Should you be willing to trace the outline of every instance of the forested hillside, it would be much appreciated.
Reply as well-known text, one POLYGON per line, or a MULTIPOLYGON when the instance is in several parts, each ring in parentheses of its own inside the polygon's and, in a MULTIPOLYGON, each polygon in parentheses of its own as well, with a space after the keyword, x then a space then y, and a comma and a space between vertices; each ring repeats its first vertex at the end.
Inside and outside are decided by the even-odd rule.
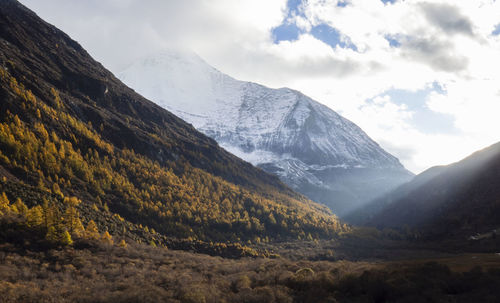
MULTIPOLYGON (((0 7, 0 173, 4 178, 3 184, 20 184, 29 189, 52 195, 59 205, 64 205, 64 197, 76 197, 84 206, 96 210, 84 214, 83 222, 88 222, 98 213, 115 214, 133 226, 139 226, 168 237, 218 242, 269 241, 274 240, 331 237, 346 228, 325 208, 290 190, 275 177, 269 175, 223 150, 212 140, 196 131, 193 127, 129 89, 86 53, 80 45, 14 0, 6 0, 0 7)), ((99 225, 100 233, 110 228, 106 220, 101 220, 99 225)), ((12 203, 18 197, 6 187, 7 195, 12 203)), ((32 205, 42 205, 44 201, 32 201, 32 205)))

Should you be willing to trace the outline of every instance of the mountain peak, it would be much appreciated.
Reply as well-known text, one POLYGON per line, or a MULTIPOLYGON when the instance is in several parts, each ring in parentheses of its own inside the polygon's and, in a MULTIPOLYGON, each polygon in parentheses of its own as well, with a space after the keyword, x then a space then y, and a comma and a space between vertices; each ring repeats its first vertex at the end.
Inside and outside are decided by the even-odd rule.
POLYGON ((256 83, 237 80, 213 68, 202 59, 189 53, 166 51, 140 60, 118 75, 121 79, 146 97, 191 123, 200 131, 213 138, 222 146, 236 155, 277 175, 285 182, 312 198, 328 205, 337 213, 352 207, 373 194, 380 194, 376 191, 359 195, 359 189, 370 183, 366 174, 375 179, 374 184, 383 189, 398 185, 412 176, 405 170, 398 159, 386 152, 357 126, 326 106, 317 102, 298 91, 288 88, 272 89, 256 83), (338 178, 347 171, 351 174, 363 175, 363 182, 352 180, 345 184, 338 178), (310 194, 319 186, 325 191, 322 198, 310 194), (380 180, 387 185, 380 186, 380 180), (390 172, 391 176, 383 171, 390 172))
POLYGON ((171 62, 174 61, 187 66, 208 66, 208 64, 198 55, 194 52, 186 50, 174 49, 162 49, 162 50, 148 55, 141 59, 141 63, 145 66, 155 67, 157 66, 172 67, 171 62))

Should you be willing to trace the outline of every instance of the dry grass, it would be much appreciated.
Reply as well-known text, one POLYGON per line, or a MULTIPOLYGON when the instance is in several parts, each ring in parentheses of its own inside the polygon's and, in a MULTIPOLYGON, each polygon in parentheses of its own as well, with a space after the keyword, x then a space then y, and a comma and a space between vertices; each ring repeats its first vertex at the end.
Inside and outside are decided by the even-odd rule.
POLYGON ((483 301, 487 302, 492 295, 500 295, 500 257, 495 255, 461 255, 453 257, 434 259, 429 258, 409 261, 351 261, 343 260, 333 261, 292 260, 288 258, 254 258, 230 259, 142 245, 131 245, 127 248, 91 243, 80 243, 79 248, 53 249, 42 251, 35 251, 6 244, 0 245, 0 302, 213 302, 371 302, 398 301, 418 302, 421 295, 430 302, 452 297, 458 302, 483 301), (481 266, 486 270, 478 269, 477 265, 481 266), (428 263, 433 260, 441 263, 428 263))
POLYGON ((421 265, 430 262, 437 262, 441 264, 445 265, 455 272, 459 272, 461 273, 469 271, 476 267, 480 267, 486 270, 496 269, 500 269, 500 255, 495 253, 469 253, 465 254, 461 254, 452 256, 429 258, 414 259, 402 261, 392 262, 387 263, 402 266, 417 265, 421 265))

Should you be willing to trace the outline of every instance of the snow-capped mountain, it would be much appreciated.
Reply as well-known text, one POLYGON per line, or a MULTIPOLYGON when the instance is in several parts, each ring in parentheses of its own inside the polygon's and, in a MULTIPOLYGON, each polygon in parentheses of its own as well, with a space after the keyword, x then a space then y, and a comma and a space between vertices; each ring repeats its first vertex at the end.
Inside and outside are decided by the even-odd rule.
POLYGON ((297 91, 288 88, 272 89, 258 84, 237 80, 213 68, 195 54, 172 51, 166 51, 136 62, 119 74, 119 79, 146 97, 192 124, 199 130, 213 138, 224 148, 247 161, 277 175, 286 183, 314 200, 325 204, 338 214, 342 215, 375 197, 409 180, 413 176, 400 163, 398 159, 386 152, 357 126, 332 110, 297 91))

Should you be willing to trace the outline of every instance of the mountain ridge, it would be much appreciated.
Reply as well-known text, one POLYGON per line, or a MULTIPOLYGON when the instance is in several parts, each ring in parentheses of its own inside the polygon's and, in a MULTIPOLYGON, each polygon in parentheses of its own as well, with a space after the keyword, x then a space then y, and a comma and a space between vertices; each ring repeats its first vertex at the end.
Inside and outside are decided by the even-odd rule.
MULTIPOLYGON (((344 227, 328 209, 309 200, 289 188, 278 179, 225 151, 212 139, 197 131, 189 124, 128 88, 88 54, 77 42, 14 0, 5 0, 0 7, 0 113, 0 169, 9 182, 25 183, 56 196, 77 196, 87 208, 95 206, 98 212, 110 212, 119 216, 125 221, 173 238, 228 242, 281 240, 289 238, 305 238, 332 237, 344 227)), ((111 228, 104 219, 100 230, 111 228)), ((125 225, 123 233, 130 234, 125 225)))
POLYGON ((281 180, 312 199, 324 203, 337 213, 342 213, 407 180, 413 175, 404 169, 399 160, 385 151, 356 125, 325 106, 297 91, 289 88, 272 89, 256 83, 237 80, 215 69, 195 54, 168 50, 147 57, 132 64, 124 71, 118 74, 119 78, 161 106, 172 111, 215 140, 223 147, 243 159, 279 176, 281 180))
POLYGON ((498 184, 500 177, 500 143, 497 143, 478 151, 459 161, 449 165, 433 167, 416 176, 413 180, 387 195, 375 201, 367 207, 374 208, 378 211, 366 211, 375 215, 365 215, 356 214, 360 223, 381 228, 396 228, 400 229, 406 227, 413 229, 424 238, 433 239, 445 239, 450 238, 464 240, 476 234, 488 233, 500 227, 498 223, 500 218, 500 195, 498 184))

